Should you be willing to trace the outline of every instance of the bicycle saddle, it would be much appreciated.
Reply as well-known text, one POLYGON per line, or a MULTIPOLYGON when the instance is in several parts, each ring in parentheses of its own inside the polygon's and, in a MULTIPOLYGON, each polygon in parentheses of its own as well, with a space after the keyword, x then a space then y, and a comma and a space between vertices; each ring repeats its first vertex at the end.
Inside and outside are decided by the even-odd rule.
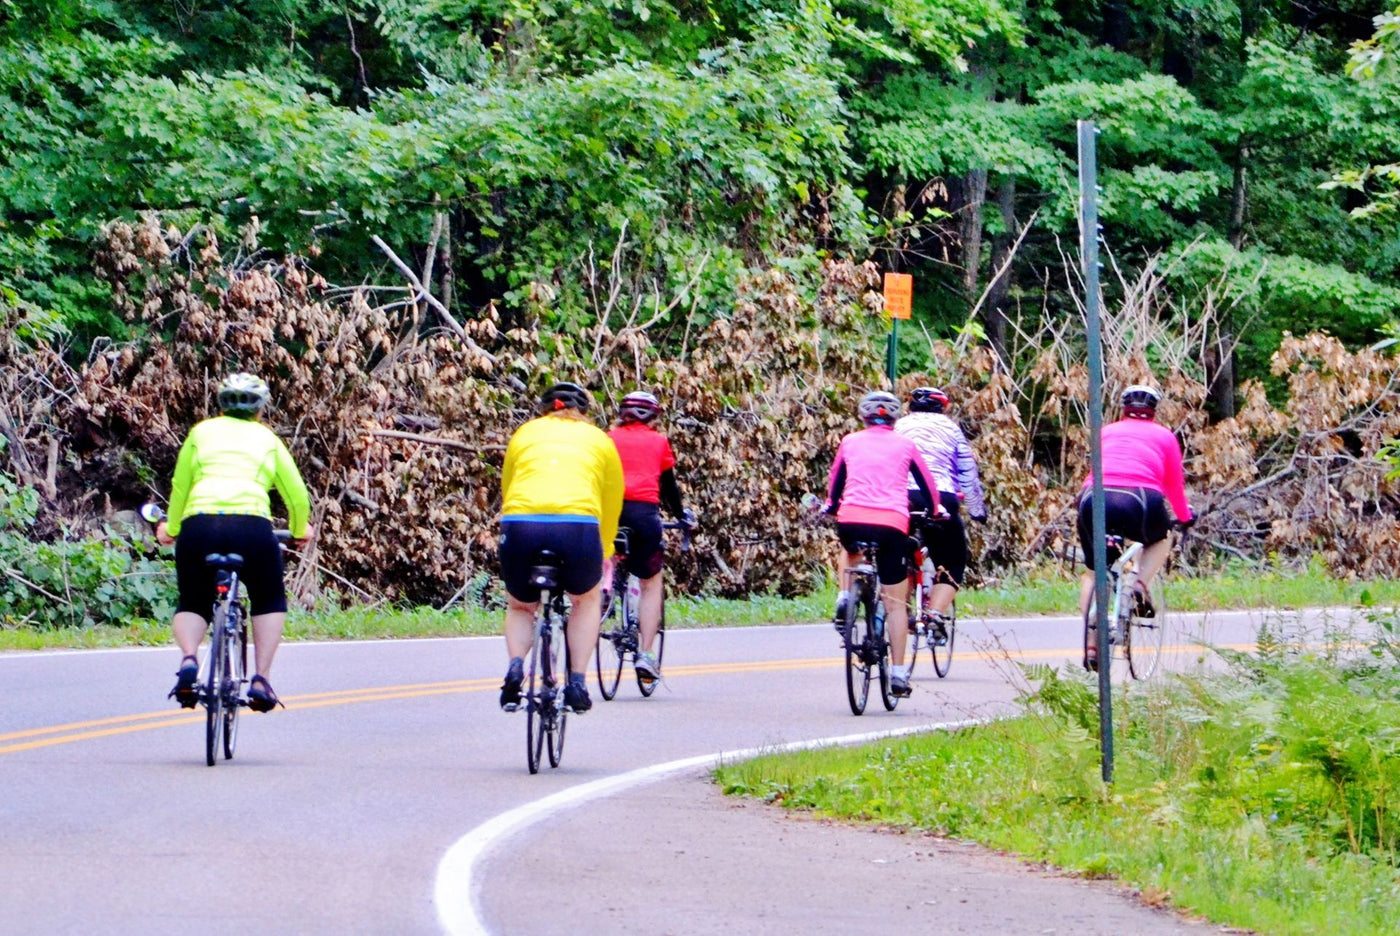
POLYGON ((536 557, 536 564, 531 569, 529 580, 531 584, 537 587, 553 589, 558 587, 558 562, 559 556, 551 550, 541 550, 536 557))
POLYGON ((236 553, 222 554, 214 553, 206 555, 206 564, 217 569, 232 570, 238 570, 242 568, 244 563, 243 557, 236 553))

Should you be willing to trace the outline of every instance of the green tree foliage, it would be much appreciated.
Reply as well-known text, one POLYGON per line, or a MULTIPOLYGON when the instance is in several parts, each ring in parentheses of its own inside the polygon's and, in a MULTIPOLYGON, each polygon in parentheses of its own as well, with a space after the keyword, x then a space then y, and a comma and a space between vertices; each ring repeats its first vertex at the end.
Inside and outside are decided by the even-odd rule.
MULTIPOLYGON (((1374 17, 1376 33, 1369 39, 1356 42, 1352 47, 1352 55, 1347 65, 1348 74, 1366 87, 1378 89, 1389 106, 1389 114, 1393 125, 1398 114, 1394 103, 1396 90, 1400 85, 1400 6, 1391 11, 1374 17)), ((1353 215, 1359 216, 1394 214, 1400 207, 1400 161, 1340 172, 1322 188, 1344 187, 1371 196, 1368 202, 1353 209, 1353 215)))

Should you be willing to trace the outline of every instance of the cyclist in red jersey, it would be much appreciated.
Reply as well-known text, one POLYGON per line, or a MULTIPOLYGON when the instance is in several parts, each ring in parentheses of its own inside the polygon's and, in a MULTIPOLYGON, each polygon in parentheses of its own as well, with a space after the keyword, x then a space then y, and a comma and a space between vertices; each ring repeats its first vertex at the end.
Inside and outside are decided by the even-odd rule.
MULTIPOLYGON (((660 505, 664 502, 670 513, 690 526, 695 525, 694 516, 683 507, 681 493, 674 474, 675 457, 668 438, 650 425, 660 412, 659 400, 649 392, 636 391, 626 395, 620 402, 619 421, 609 433, 621 459, 625 483, 624 497, 619 526, 629 531, 628 554, 625 558, 627 571, 641 581, 638 614, 641 645, 635 664, 638 673, 649 679, 660 678, 659 664, 653 651, 662 613, 664 554, 660 505)), ((610 583, 611 575, 605 571, 604 584, 610 583)))
MULTIPOLYGON (((1150 618, 1155 613, 1151 601, 1150 584, 1167 559, 1170 549, 1168 503, 1179 522, 1188 526, 1195 518, 1185 493, 1183 459, 1179 443, 1170 429, 1154 421, 1161 394, 1150 387, 1135 384, 1121 394, 1122 418, 1104 427, 1101 435, 1106 531, 1144 544, 1135 587, 1138 615, 1150 618)), ((1078 505, 1078 534, 1087 569, 1081 577, 1080 617, 1087 613, 1094 586, 1090 477, 1086 478, 1078 505)), ((1092 663, 1097 653, 1092 647, 1089 656, 1092 663)))

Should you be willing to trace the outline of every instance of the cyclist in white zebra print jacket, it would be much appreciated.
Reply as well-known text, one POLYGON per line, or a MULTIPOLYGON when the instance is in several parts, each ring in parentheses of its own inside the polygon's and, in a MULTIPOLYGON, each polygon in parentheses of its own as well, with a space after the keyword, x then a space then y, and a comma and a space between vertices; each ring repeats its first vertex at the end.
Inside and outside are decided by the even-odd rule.
MULTIPOLYGON (((984 494, 976 461, 969 443, 957 423, 944 413, 948 403, 948 396, 940 388, 920 387, 911 394, 910 413, 897 421, 894 431, 913 441, 938 485, 940 501, 950 517, 925 526, 924 539, 935 574, 929 597, 937 634, 962 582, 968 558, 967 536, 960 514, 963 507, 974 520, 984 523, 987 517, 984 494)), ((909 493, 911 509, 928 510, 921 491, 911 486, 909 493)))

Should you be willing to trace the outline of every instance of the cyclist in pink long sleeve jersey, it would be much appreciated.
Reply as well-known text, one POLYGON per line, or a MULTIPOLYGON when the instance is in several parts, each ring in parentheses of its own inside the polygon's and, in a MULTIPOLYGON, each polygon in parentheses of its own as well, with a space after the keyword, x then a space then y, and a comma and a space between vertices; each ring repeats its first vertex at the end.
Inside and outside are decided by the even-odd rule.
MULTIPOLYGON (((1126 388, 1120 399, 1124 417, 1102 429, 1102 458, 1104 479, 1106 532, 1142 543, 1144 547, 1139 565, 1136 587, 1139 616, 1153 617, 1150 584, 1167 559, 1170 550, 1168 504, 1176 518, 1184 525, 1194 522, 1194 515, 1185 493, 1182 448, 1171 430, 1155 421, 1160 394, 1148 386, 1136 385, 1126 388)), ((1086 614, 1094 587, 1090 489, 1092 474, 1084 483, 1078 506, 1078 533, 1087 568, 1081 579, 1080 612, 1086 614)))
POLYGON ((850 600, 846 571, 862 560, 854 545, 859 542, 877 543, 877 565, 891 654, 891 694, 902 697, 911 694, 904 658, 908 635, 906 602, 908 586, 909 518, 907 487, 910 477, 930 503, 937 504, 937 484, 912 440, 895 433, 893 427, 900 414, 901 404, 893 394, 878 391, 866 395, 859 404, 859 415, 868 428, 843 437, 830 473, 827 512, 836 514, 838 536, 842 546, 838 571, 841 588, 835 619, 839 630, 845 617, 845 603, 850 600))

